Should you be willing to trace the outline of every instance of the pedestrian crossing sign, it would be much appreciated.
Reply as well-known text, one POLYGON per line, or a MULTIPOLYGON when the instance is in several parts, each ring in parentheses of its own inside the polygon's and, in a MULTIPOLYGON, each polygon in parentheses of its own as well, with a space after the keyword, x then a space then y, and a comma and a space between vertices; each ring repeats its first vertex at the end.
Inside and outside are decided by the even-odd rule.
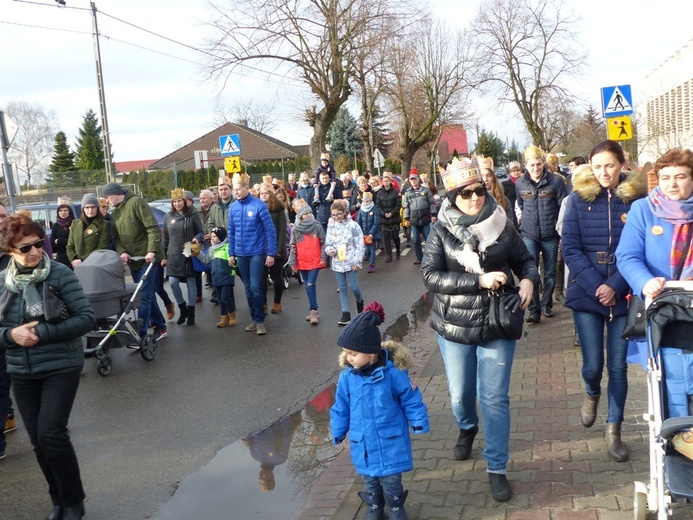
POLYGON ((240 138, 238 134, 227 135, 219 136, 220 151, 221 156, 237 156, 241 155, 241 151, 240 138))
POLYGON ((601 89, 603 116, 609 118, 629 115, 633 113, 633 104, 630 84, 617 86, 605 87, 601 89))
POLYGON ((631 116, 622 116, 621 117, 607 118, 607 127, 608 139, 616 141, 628 140, 633 137, 631 116))

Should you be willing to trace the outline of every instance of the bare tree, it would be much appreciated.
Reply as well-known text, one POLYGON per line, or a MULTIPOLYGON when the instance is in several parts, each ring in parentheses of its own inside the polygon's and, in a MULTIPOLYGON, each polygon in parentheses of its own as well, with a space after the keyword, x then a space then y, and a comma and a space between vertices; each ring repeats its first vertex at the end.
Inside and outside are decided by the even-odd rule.
POLYGON ((401 38, 389 56, 386 96, 390 106, 393 123, 397 127, 393 152, 402 162, 402 172, 408 172, 416 152, 432 139, 435 130, 442 132, 443 123, 440 116, 463 113, 467 105, 467 98, 474 84, 476 67, 466 35, 439 22, 425 22, 411 38, 401 38))
POLYGON ((551 100, 556 100, 569 105, 572 97, 566 85, 569 80, 579 74, 587 57, 578 45, 580 18, 566 7, 563 0, 488 0, 481 4, 478 15, 474 22, 479 49, 485 65, 486 81, 501 101, 515 103, 534 143, 544 149, 551 148, 546 129, 549 124, 549 111, 542 109, 542 104, 551 100))
POLYGON ((211 57, 207 68, 212 77, 227 79, 240 66, 269 62, 275 67, 274 74, 295 74, 309 87, 318 102, 306 109, 305 120, 314 129, 310 143, 311 166, 316 167, 325 144, 325 136, 339 109, 350 96, 357 52, 367 52, 375 47, 374 37, 381 39, 388 20, 407 12, 406 2, 389 0, 237 0, 223 4, 212 3, 215 14, 211 24, 216 34, 215 39, 207 42, 211 57))
POLYGON ((213 122, 217 127, 229 122, 238 123, 244 122, 250 128, 262 133, 267 134, 275 129, 278 118, 276 108, 273 104, 256 101, 252 99, 245 99, 241 98, 229 105, 220 95, 216 97, 213 109, 213 122))
POLYGON ((59 129, 54 111, 46 111, 42 106, 21 100, 9 102, 6 108, 6 112, 17 124, 18 130, 8 154, 11 161, 16 163, 18 171, 26 175, 28 187, 32 184, 32 176, 37 168, 51 158, 54 137, 59 129))

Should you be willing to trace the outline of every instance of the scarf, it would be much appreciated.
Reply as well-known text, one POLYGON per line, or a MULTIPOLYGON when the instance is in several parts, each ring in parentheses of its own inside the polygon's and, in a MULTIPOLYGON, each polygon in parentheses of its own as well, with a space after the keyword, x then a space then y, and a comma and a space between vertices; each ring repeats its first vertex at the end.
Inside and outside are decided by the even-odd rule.
POLYGON ((65 231, 69 230, 71 222, 75 219, 71 207, 67 205, 62 205, 58 207, 58 211, 63 208, 67 208, 71 214, 66 218, 62 218, 58 216, 56 221, 65 231))
POLYGON ((46 252, 42 251, 42 260, 31 271, 25 272, 23 267, 17 264, 14 258, 11 259, 6 271, 5 280, 5 285, 8 291, 14 294, 21 294, 25 302, 26 310, 31 317, 36 318, 44 314, 43 298, 36 287, 36 285, 46 280, 50 272, 50 260, 46 252))
POLYGON ((316 233, 317 222, 316 221, 309 206, 304 206, 299 209, 294 225, 302 234, 308 235, 312 235, 316 233), (310 214, 309 218, 305 220, 302 219, 302 216, 306 214, 310 214))
POLYGON ((372 200, 367 202, 364 200, 360 208, 361 211, 368 212, 372 210, 374 206, 374 204, 372 200))
POLYGON ((224 240, 216 244, 210 244, 208 251, 208 254, 212 254, 218 249, 224 246, 228 243, 227 239, 224 239, 224 240))
POLYGON ((647 198, 649 208, 656 217, 674 225, 670 255, 670 271, 673 279, 679 266, 684 262, 680 277, 681 280, 693 279, 693 251, 689 248, 686 258, 683 260, 683 252, 688 236, 691 232, 691 224, 693 220, 693 196, 685 200, 672 200, 662 193, 659 187, 655 187, 647 198))
POLYGON ((495 243, 505 228, 507 220, 505 212, 497 203, 494 198, 489 195, 488 190, 484 206, 478 215, 467 215, 463 213, 446 198, 443 203, 438 217, 444 227, 454 235, 463 245, 462 250, 457 250, 453 254, 460 264, 465 266, 466 271, 481 274, 485 272, 481 269, 478 251, 482 252, 495 243))

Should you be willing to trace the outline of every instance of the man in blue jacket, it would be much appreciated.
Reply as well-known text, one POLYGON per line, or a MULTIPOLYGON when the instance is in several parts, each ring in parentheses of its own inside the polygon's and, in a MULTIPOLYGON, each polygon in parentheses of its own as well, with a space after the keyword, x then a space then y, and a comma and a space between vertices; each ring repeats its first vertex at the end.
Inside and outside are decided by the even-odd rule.
POLYGON ((235 174, 233 178, 233 193, 236 200, 230 206, 228 216, 228 262, 231 267, 238 265, 239 272, 244 284, 246 296, 252 319, 251 323, 245 328, 246 332, 254 332, 258 335, 266 334, 265 322, 263 279, 265 272, 265 266, 270 267, 274 264, 277 244, 277 235, 266 204, 249 193, 249 176, 245 174, 235 174))
POLYGON ((540 299, 540 286, 535 286, 532 302, 529 307, 528 323, 540 323, 542 313, 547 318, 553 317, 553 294, 556 282, 556 271, 559 241, 560 237, 556 230, 557 220, 562 201, 568 194, 566 185, 562 178, 552 173, 546 168, 544 155, 541 149, 534 145, 524 151, 526 172, 517 180, 515 185, 518 205, 521 213, 520 229, 523 240, 539 266, 540 252, 543 259, 543 293, 540 299))

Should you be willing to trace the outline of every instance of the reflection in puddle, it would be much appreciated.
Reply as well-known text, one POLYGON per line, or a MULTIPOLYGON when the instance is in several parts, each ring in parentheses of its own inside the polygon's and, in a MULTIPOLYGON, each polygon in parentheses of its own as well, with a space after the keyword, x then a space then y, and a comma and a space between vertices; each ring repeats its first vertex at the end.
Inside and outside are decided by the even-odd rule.
MULTIPOLYGON (((156 520, 188 520, 193 517, 208 520, 250 519, 269 520, 292 518, 299 512, 307 500, 312 484, 343 449, 343 445, 334 446, 331 441, 329 426, 329 411, 334 401, 335 385, 331 385, 309 402, 304 409, 282 419, 263 430, 220 450, 208 464, 182 481, 174 496, 160 510, 156 520)), ((427 293, 412 306, 408 313, 401 316, 385 330, 382 338, 401 340, 416 332, 429 316, 433 300, 432 293, 427 293)))
POLYGON ((182 481, 173 498, 161 507, 157 519, 162 520, 188 520, 193 517, 207 520, 252 519, 264 520, 290 518, 304 505, 312 483, 341 451, 343 447, 332 445, 329 432, 329 411, 334 401, 335 385, 331 385, 317 396, 302 410, 280 420, 264 430, 222 449, 206 466, 182 481))

